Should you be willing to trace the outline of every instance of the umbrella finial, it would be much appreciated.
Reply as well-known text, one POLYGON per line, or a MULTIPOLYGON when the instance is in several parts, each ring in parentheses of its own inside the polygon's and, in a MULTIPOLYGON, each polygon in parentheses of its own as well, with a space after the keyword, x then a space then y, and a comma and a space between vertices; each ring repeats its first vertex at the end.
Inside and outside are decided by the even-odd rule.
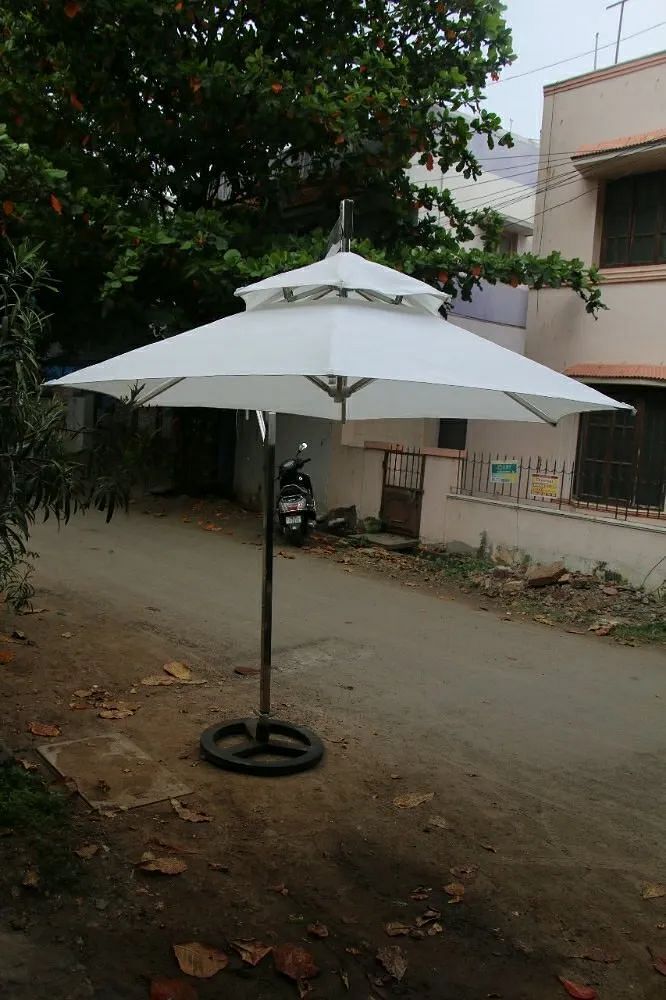
POLYGON ((354 203, 353 199, 345 199, 340 202, 340 209, 339 216, 329 236, 325 258, 329 257, 339 252, 350 252, 353 233, 354 203))

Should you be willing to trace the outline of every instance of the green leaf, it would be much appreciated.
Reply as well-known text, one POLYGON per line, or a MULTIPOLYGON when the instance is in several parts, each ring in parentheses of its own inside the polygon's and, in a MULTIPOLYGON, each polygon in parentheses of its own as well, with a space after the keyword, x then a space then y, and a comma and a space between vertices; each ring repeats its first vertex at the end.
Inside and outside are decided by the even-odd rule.
POLYGON ((229 249, 224 253, 223 260, 228 266, 233 267, 239 264, 242 259, 242 255, 238 250, 234 249, 229 249))

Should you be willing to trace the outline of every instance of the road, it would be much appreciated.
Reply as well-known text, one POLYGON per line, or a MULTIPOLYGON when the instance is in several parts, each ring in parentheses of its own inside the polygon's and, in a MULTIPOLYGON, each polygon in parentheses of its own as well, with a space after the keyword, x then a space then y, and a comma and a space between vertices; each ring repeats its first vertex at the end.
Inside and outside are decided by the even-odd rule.
MULTIPOLYGON (((321 706, 368 733, 387 758, 445 785, 451 773, 479 775, 492 794, 513 802, 523 818, 513 831, 518 840, 537 837, 557 852, 564 864, 599 865, 602 852, 604 866, 650 878, 666 859, 662 837, 666 815, 662 764, 666 756, 666 659, 661 649, 629 647, 524 622, 509 622, 457 600, 446 600, 383 578, 363 576, 335 562, 299 552, 294 559, 275 558, 275 697, 289 696, 292 703, 321 706)), ((37 581, 45 587, 91 598, 126 620, 182 637, 221 665, 256 662, 259 618, 260 550, 255 544, 258 522, 253 520, 233 535, 209 534, 172 516, 162 520, 137 513, 106 524, 94 515, 78 520, 59 532, 47 524, 35 532, 34 541, 40 555, 37 581)))

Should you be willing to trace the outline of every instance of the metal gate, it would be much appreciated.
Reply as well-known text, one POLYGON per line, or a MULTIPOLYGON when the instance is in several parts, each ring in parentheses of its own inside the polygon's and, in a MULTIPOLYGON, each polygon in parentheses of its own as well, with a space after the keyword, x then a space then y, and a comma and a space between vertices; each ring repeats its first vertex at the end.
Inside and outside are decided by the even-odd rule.
POLYGON ((385 452, 383 464, 383 484, 380 517, 389 530, 412 537, 419 537, 425 465, 425 457, 417 450, 394 449, 385 452))

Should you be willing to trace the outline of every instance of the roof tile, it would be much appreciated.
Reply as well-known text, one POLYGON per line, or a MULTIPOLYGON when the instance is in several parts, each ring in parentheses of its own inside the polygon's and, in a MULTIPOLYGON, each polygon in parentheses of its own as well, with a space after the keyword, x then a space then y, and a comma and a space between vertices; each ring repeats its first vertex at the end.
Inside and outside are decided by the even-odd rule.
POLYGON ((566 368, 564 373, 571 377, 583 379, 588 378, 603 378, 666 381, 666 365, 633 364, 584 363, 580 363, 566 368))
POLYGON ((628 136, 624 136, 603 141, 596 144, 580 146, 573 155, 572 159, 601 153, 630 148, 666 140, 666 127, 650 132, 628 136))

